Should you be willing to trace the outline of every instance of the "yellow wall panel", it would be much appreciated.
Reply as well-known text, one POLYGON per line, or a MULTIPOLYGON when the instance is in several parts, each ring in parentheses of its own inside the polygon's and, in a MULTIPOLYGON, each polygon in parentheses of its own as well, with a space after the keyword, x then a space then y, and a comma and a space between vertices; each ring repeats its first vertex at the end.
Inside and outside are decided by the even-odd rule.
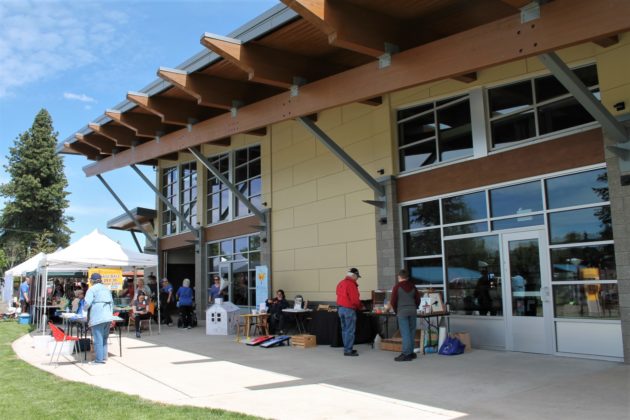
POLYGON ((271 129, 271 149, 274 154, 289 147, 293 144, 292 133, 292 129, 290 125, 286 124, 281 125, 282 128, 278 128, 274 125, 271 129))
POLYGON ((342 123, 346 124, 352 121, 365 116, 370 115, 374 112, 374 107, 370 105, 357 103, 350 103, 352 104, 345 105, 341 107, 342 123))
POLYGON ((345 202, 346 214, 347 216, 370 215, 374 215, 375 207, 369 204, 363 202, 363 200, 374 200, 374 194, 373 190, 369 189, 365 189, 363 190, 351 193, 345 195, 345 202))
POLYGON ((322 246, 308 248, 295 249, 295 269, 299 270, 322 269, 331 266, 335 266, 344 265, 346 262, 346 244, 336 244, 332 245, 322 246))
POLYGON ((366 187, 366 185, 359 177, 349 170, 346 170, 337 174, 331 175, 317 180, 317 195, 318 199, 323 199, 351 192, 360 190, 366 187))
POLYGON ((321 200, 302 206, 297 206, 293 208, 294 212, 294 222, 295 226, 309 225, 324 222, 342 219, 346 216, 345 205, 345 199, 343 195, 332 197, 332 198, 321 200))
POLYGON ((354 266, 373 265, 373 262, 376 261, 376 239, 371 239, 362 241, 349 242, 346 244, 347 250, 347 257, 350 264, 354 266))
POLYGON ((287 168, 309 160, 315 158, 316 152, 315 142, 311 140, 312 141, 302 141, 298 143, 295 143, 288 147, 273 153, 272 156, 272 167, 274 171, 287 168))
POLYGON ((304 184, 296 185, 286 189, 275 192, 274 199, 274 209, 284 209, 314 202, 317 200, 317 181, 312 181, 304 184))
POLYGON ((272 266, 275 271, 281 271, 294 270, 295 266, 294 250, 290 250, 286 251, 278 251, 273 253, 272 260, 272 266))
POLYGON ((317 124, 322 130, 326 131, 334 127, 338 126, 342 124, 342 111, 341 107, 336 107, 338 108, 329 109, 318 113, 318 119, 317 124))
POLYGON ((318 232, 317 225, 309 225, 311 226, 306 226, 283 230, 273 232, 272 247, 273 252, 284 250, 291 250, 300 248, 311 247, 319 245, 318 240, 318 232))
POLYGON ((598 55, 597 60, 598 69, 600 81, 600 87, 602 91, 606 91, 626 85, 630 84, 630 45, 623 45, 622 47, 613 49, 612 51, 604 50, 598 55))
POLYGON ((272 209, 271 213, 272 223, 272 230, 278 230, 289 229, 294 227, 294 218, 293 214, 294 210, 292 207, 287 209, 281 210, 272 209))
POLYGON ((276 191, 286 189, 291 187, 294 185, 293 178, 293 168, 289 167, 281 170, 277 170, 272 166, 273 171, 271 178, 272 186, 272 191, 276 191))
POLYGON ((296 294, 301 294, 305 299, 314 300, 306 293, 311 292, 317 292, 319 287, 319 277, 318 270, 283 271, 274 271, 271 276, 272 282, 272 286, 274 290, 283 289, 288 300, 293 300, 296 294))
POLYGON ((320 244, 344 243, 361 240, 373 239, 376 237, 375 228, 375 219, 373 214, 369 214, 325 223, 318 224, 319 240, 320 244))
POLYGON ((340 159, 333 155, 332 153, 328 152, 329 153, 322 154, 311 160, 307 161, 295 166, 293 174, 295 184, 299 184, 332 174, 343 171, 344 167, 340 159))

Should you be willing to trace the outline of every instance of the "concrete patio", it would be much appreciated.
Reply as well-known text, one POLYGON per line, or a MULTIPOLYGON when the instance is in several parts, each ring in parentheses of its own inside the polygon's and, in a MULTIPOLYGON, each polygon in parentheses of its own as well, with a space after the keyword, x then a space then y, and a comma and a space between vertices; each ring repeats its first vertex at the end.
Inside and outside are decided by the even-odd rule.
POLYGON ((457 356, 423 355, 413 362, 393 362, 395 353, 373 349, 368 345, 357 346, 360 357, 343 357, 341 349, 322 346, 306 349, 283 347, 266 349, 235 342, 234 336, 206 336, 204 326, 190 330, 164 327, 162 333, 137 339, 131 334, 122 336, 123 356, 118 356, 118 338, 113 338, 107 365, 90 365, 62 357, 59 365, 50 365, 44 351, 34 348, 32 335, 27 335, 15 341, 13 347, 20 358, 37 367, 69 380, 82 382, 164 403, 219 408, 270 418, 289 419, 321 419, 344 418, 379 419, 389 418, 408 419, 559 419, 630 418, 630 366, 614 362, 480 350, 457 356))

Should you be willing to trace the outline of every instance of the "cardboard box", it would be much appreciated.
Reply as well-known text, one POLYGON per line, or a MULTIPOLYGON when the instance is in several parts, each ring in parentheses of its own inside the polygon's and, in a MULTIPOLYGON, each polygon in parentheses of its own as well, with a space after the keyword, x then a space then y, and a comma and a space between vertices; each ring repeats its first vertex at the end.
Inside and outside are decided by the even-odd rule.
POLYGON ((471 352, 472 350, 471 340, 470 333, 466 332, 453 332, 455 333, 451 333, 451 336, 459 339, 466 346, 465 348, 465 352, 471 352))
POLYGON ((309 335, 305 334, 303 335, 297 335, 291 337, 291 346, 299 348, 307 348, 316 347, 316 335, 309 335))
MULTIPOLYGON (((399 332, 400 331, 396 331, 391 339, 381 339, 380 349, 386 351, 402 352, 402 339, 399 332)), ((416 332, 414 343, 414 348, 422 348, 421 344, 424 339, 424 331, 419 329, 416 332)))

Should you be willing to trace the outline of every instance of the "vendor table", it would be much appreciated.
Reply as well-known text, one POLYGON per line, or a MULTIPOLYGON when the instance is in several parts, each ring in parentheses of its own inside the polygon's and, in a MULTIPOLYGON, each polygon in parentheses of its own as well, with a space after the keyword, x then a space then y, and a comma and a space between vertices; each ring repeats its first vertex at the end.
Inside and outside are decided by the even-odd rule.
POLYGON ((283 313, 290 314, 294 317, 298 334, 306 334, 306 329, 304 323, 304 319, 306 315, 311 313, 313 311, 310 309, 300 309, 286 308, 288 309, 283 309, 283 313))
MULTIPOLYGON (((448 321, 450 313, 446 312, 429 312, 431 313, 418 312, 416 316, 424 321, 427 329, 431 328, 438 329, 439 319, 441 317, 447 317, 447 333, 449 328, 448 321), (432 324, 431 319, 435 317, 435 321, 432 324)), ((389 322, 389 318, 396 317, 395 313, 391 312, 381 313, 369 312, 364 314, 368 316, 374 317, 380 320, 381 316, 384 318, 385 334, 385 338, 389 338, 389 331, 388 326, 389 322)))
MULTIPOLYGON (((322 344, 334 347, 343 347, 341 332, 340 320, 337 311, 327 312, 329 311, 316 311, 312 313, 312 318, 309 324, 309 333, 315 335, 318 345, 322 344)), ((361 312, 357 312, 357 319, 355 337, 355 344, 364 344, 368 343, 372 344, 377 332, 376 319, 369 316, 361 312)))

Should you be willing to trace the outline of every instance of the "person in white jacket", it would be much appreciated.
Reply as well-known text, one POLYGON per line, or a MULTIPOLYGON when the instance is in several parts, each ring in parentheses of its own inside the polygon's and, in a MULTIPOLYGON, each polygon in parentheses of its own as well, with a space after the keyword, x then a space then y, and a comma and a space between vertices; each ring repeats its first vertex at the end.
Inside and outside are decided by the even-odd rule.
POLYGON ((93 363, 100 364, 106 363, 108 353, 107 344, 110 327, 113 319, 113 300, 111 291, 103 285, 101 275, 97 273, 93 273, 90 278, 92 285, 88 290, 85 297, 85 308, 89 308, 89 319, 88 323, 92 330, 95 353, 95 359, 93 363))

